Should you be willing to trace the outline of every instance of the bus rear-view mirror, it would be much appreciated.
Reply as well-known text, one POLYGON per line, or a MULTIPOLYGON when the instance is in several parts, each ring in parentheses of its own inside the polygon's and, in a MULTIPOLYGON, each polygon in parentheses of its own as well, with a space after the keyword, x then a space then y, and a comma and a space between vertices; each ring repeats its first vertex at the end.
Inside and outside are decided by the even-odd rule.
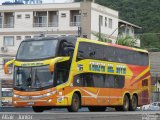
POLYGON ((15 60, 14 59, 10 61, 9 60, 6 64, 5 62, 4 68, 4 72, 5 74, 9 74, 9 65, 13 64, 15 60))

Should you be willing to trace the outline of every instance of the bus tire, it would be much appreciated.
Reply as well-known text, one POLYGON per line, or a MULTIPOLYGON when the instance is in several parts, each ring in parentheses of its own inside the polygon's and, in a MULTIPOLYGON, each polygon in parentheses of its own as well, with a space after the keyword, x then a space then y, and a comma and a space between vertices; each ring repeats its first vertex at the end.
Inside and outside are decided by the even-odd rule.
POLYGON ((32 106, 33 111, 36 112, 43 112, 44 110, 44 108, 42 107, 36 106, 32 106))
POLYGON ((129 109, 129 103, 130 105, 129 99, 127 95, 125 95, 123 100, 123 104, 122 109, 124 111, 128 111, 129 109))
POLYGON ((133 94, 132 99, 130 103, 129 110, 131 111, 135 111, 137 108, 138 104, 138 100, 135 94, 134 96, 133 94))
POLYGON ((69 112, 78 112, 78 111, 80 107, 81 99, 80 101, 80 96, 76 93, 74 93, 72 97, 72 99, 71 106, 70 106, 67 108, 69 112))
POLYGON ((89 107, 88 108, 90 112, 102 112, 106 111, 106 107, 102 106, 96 107, 98 106, 93 106, 95 107, 91 106, 89 107))
POLYGON ((125 95, 123 101, 123 105, 121 106, 116 106, 115 109, 117 111, 128 111, 129 109, 130 104, 129 99, 127 95, 125 95))

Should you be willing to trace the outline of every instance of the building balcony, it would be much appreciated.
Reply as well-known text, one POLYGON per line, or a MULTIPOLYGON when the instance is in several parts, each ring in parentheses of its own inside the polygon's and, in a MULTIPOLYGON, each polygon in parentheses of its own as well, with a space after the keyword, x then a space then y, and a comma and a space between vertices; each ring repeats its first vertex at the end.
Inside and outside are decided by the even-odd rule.
POLYGON ((81 22, 70 22, 70 26, 80 26, 81 22))
POLYGON ((4 28, 14 28, 14 20, 15 16, 14 18, 14 13, 10 12, 12 13, 8 12, 10 13, 4 13, 4 17, 2 17, 3 21, 3 25, 1 26, 4 28))
POLYGON ((48 27, 58 27, 58 22, 50 22, 49 24, 48 22, 48 27))
POLYGON ((33 27, 47 27, 47 23, 33 23, 33 27))
POLYGON ((14 24, 3 24, 3 28, 14 28, 14 24))

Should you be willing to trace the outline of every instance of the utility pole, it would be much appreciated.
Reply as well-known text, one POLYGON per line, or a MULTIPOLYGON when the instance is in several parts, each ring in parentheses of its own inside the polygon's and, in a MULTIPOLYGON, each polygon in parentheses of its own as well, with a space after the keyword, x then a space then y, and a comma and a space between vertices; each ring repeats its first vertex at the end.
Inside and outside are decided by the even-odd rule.
POLYGON ((99 15, 99 41, 101 38, 101 17, 99 15))

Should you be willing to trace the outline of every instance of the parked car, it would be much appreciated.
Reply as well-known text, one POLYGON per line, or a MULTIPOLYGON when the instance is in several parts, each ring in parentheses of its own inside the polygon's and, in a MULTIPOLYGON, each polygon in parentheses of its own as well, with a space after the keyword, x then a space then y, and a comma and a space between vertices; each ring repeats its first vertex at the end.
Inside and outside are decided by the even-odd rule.
POLYGON ((142 106, 142 110, 149 110, 156 111, 160 110, 160 102, 153 102, 153 103, 146 105, 142 106))
POLYGON ((148 105, 143 105, 142 107, 142 111, 150 110, 149 109, 150 104, 146 104, 148 105))

